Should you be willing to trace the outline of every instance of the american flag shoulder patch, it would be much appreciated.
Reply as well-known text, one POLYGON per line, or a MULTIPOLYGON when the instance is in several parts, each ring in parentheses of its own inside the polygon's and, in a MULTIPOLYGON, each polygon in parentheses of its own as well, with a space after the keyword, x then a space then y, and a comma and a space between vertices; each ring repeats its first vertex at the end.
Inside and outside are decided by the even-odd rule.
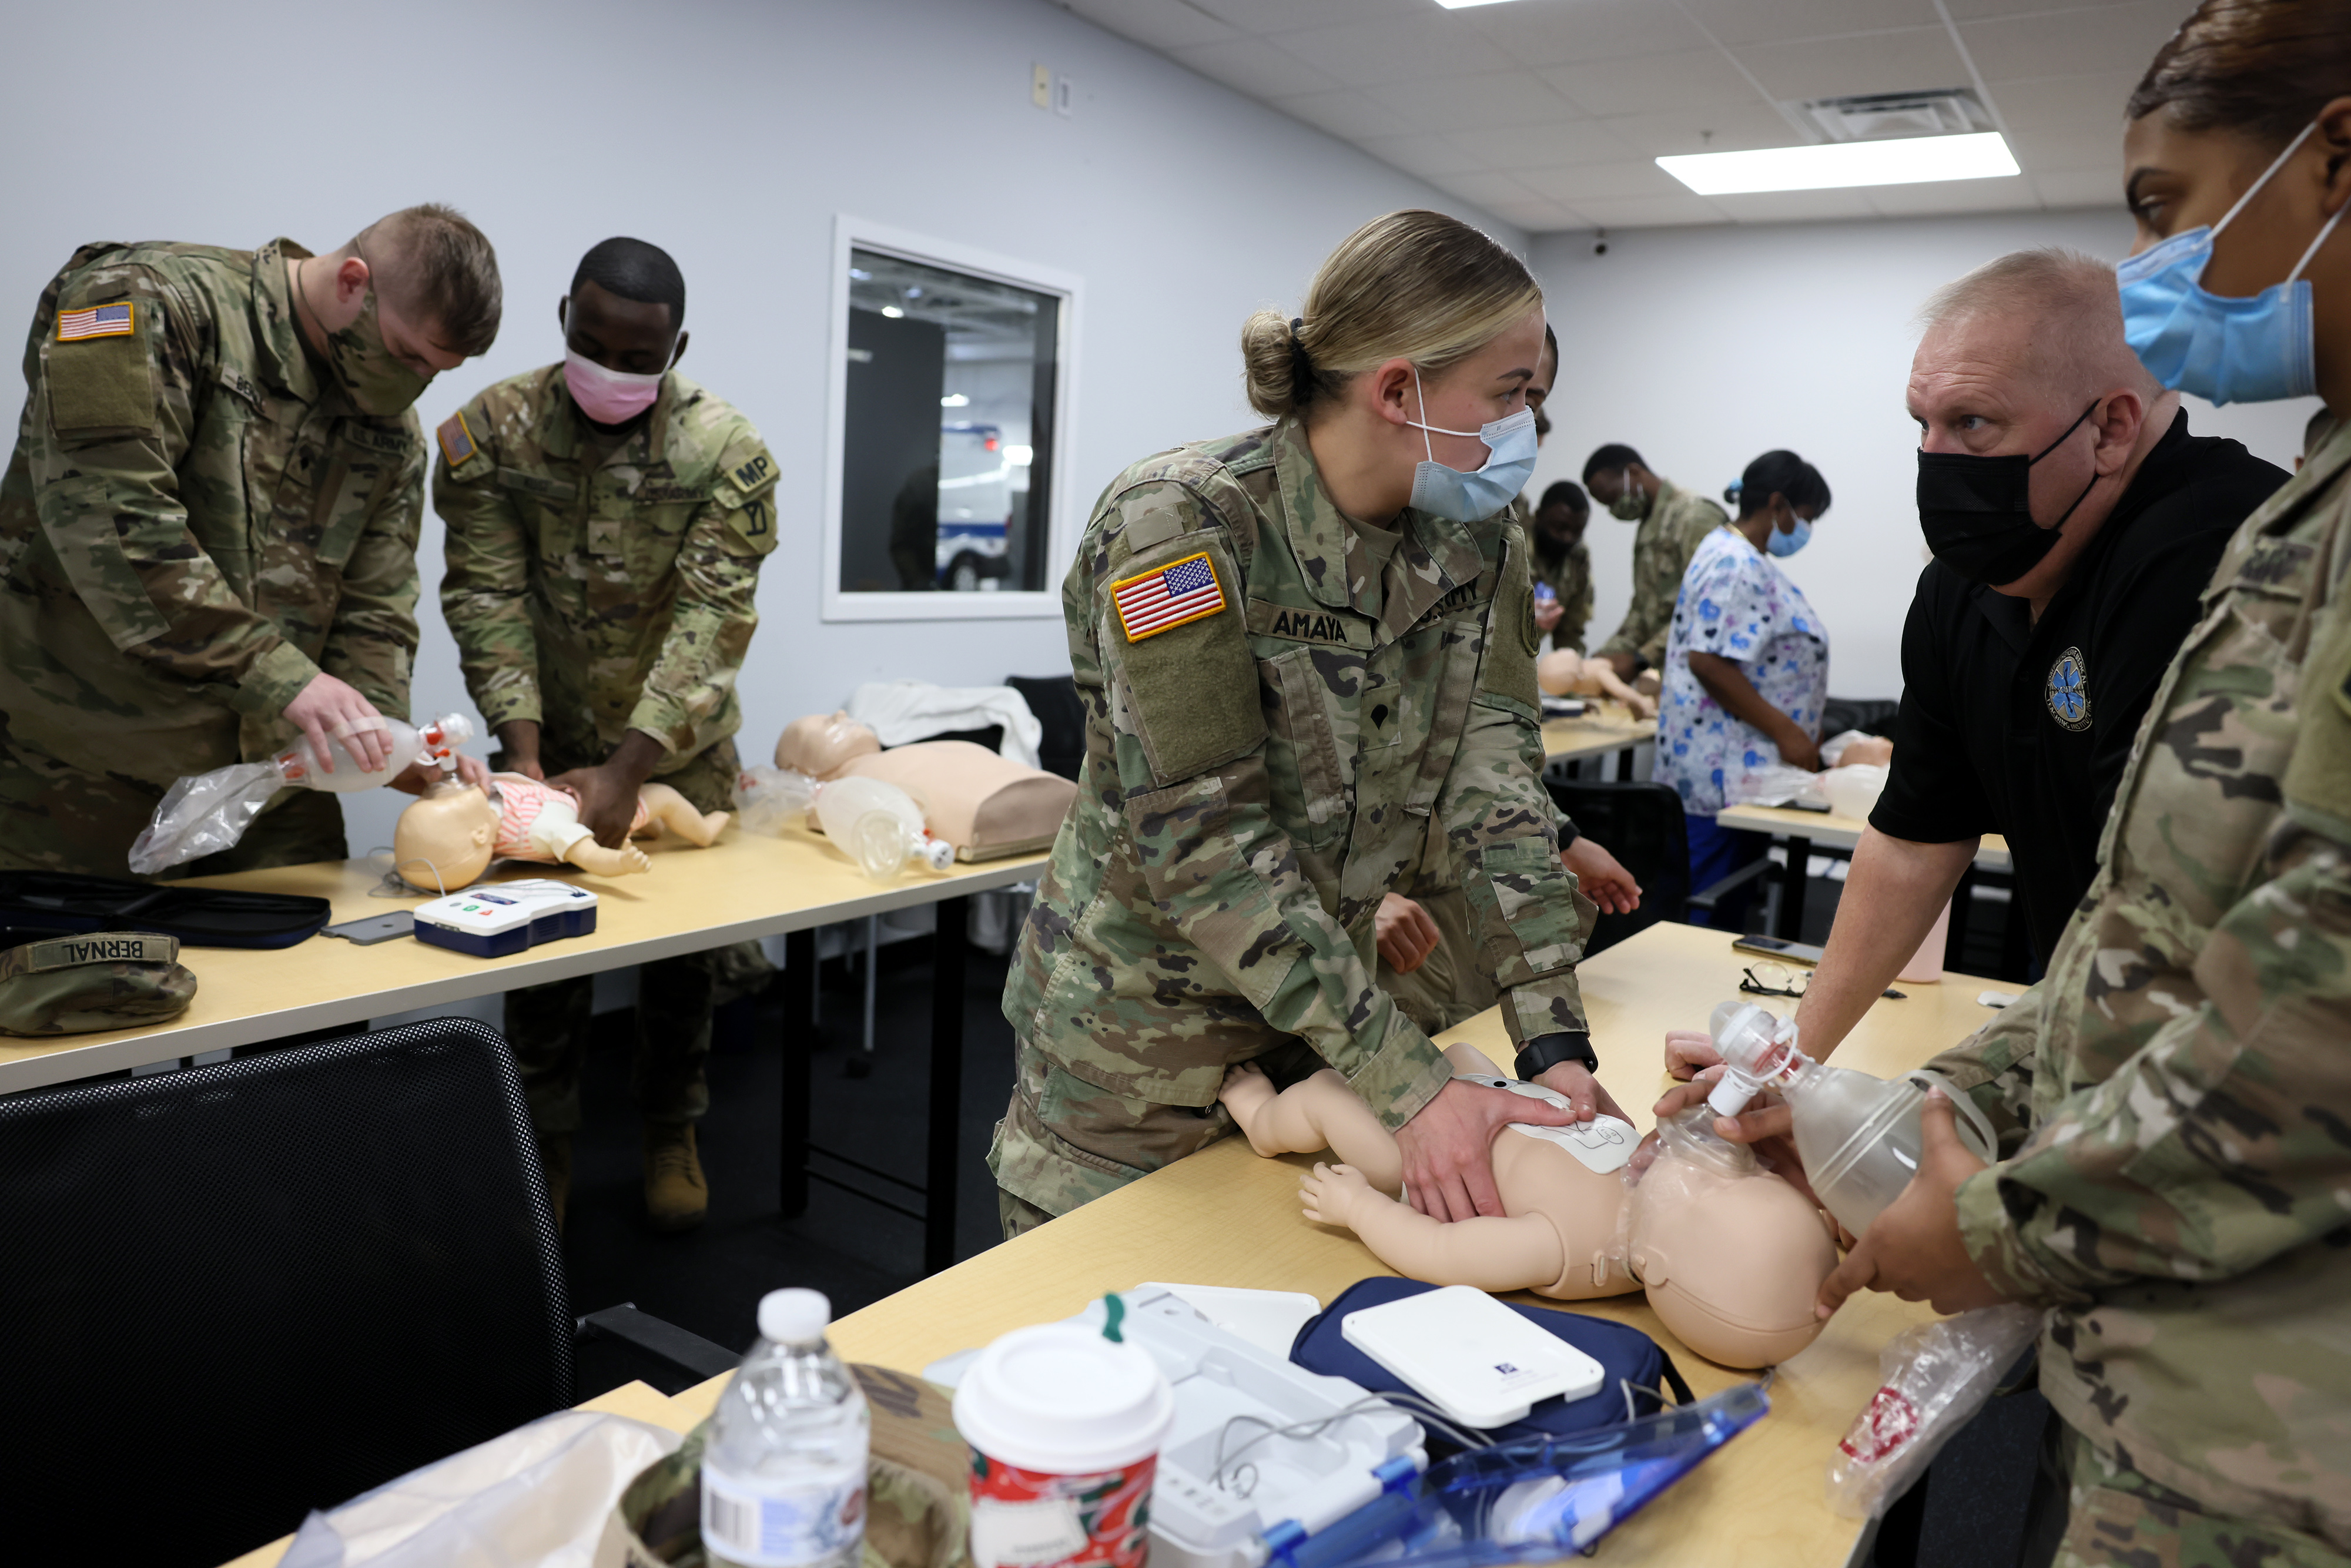
POLYGON ((436 435, 446 459, 453 467, 461 465, 477 454, 478 449, 461 409, 437 427, 436 435))
POLYGON ((1137 642, 1190 622, 1219 612, 1227 604, 1209 554, 1203 550, 1165 566, 1114 582, 1111 593, 1127 642, 1137 642))
POLYGON ((131 302, 122 302, 60 312, 56 319, 56 340, 60 343, 97 339, 133 335, 135 326, 135 308, 131 302))

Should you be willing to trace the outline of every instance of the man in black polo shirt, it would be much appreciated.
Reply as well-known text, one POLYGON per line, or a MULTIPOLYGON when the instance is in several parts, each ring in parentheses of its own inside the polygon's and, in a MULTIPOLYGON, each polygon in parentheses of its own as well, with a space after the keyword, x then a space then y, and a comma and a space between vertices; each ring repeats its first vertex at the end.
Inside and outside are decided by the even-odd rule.
POLYGON ((1922 428, 1918 489, 1922 525, 1936 558, 1921 574, 1902 643, 1905 683, 1888 785, 1855 852, 1826 951, 1797 1013, 1808 1053, 1833 1050, 1923 942, 1988 831, 2005 834, 2034 949, 2043 962, 2096 872, 2099 840, 2137 732, 2166 669, 2199 616, 2199 596, 2235 527, 2288 477, 2231 440, 2191 436, 2177 394, 2157 384, 2125 343, 2112 266, 2079 253, 2047 248, 2013 254, 1979 268, 1930 300, 1908 386, 1907 409, 1922 428))

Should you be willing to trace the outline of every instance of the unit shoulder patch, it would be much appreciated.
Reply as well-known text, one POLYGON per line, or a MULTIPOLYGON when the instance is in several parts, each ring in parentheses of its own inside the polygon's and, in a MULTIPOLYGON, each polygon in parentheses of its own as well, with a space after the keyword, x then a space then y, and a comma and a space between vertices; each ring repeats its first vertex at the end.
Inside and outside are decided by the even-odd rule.
POLYGON ((445 458, 453 468, 461 465, 477 455, 480 450, 462 409, 436 427, 436 437, 445 458))
POLYGON ((1161 567, 1112 583, 1112 600, 1122 631, 1131 644, 1185 624, 1223 612, 1228 602, 1209 553, 1204 549, 1161 567))
POLYGON ((2055 722, 2067 731, 2079 732, 2090 728, 2092 706, 2087 680, 2086 662, 2078 647, 2069 646, 2060 653, 2050 668, 2044 686, 2044 703, 2055 722))
POLYGON ((127 337, 134 334, 136 318, 135 302, 126 301, 59 311, 55 322, 55 340, 59 344, 115 337, 127 337))
POLYGON ((726 480, 735 493, 729 499, 738 507, 765 492, 777 483, 779 472, 773 457, 763 445, 736 448, 726 459, 726 480))

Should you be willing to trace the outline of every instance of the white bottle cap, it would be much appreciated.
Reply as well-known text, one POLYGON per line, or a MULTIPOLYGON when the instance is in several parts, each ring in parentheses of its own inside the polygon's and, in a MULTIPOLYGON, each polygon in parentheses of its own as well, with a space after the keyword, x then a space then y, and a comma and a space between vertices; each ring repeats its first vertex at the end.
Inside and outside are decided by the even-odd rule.
POLYGON ((760 1335, 775 1344, 809 1345, 821 1341, 831 1318, 829 1300, 822 1292, 802 1287, 771 1291, 761 1299, 757 1315, 760 1335))

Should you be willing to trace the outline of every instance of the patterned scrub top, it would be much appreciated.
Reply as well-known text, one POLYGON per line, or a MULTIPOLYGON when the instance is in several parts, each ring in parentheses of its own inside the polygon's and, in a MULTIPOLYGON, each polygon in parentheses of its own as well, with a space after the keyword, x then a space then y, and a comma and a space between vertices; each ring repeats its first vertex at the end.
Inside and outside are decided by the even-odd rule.
POLYGON ((1737 662, 1765 701, 1817 739, 1826 695, 1828 644, 1826 631, 1801 590, 1769 555, 1753 548, 1742 534, 1724 527, 1709 533, 1691 559, 1677 599, 1667 653, 1659 716, 1657 778, 1677 787, 1687 813, 1712 817, 1725 806, 1725 789, 1746 773, 1781 762, 1777 747, 1766 736, 1722 708, 1690 672, 1687 654, 1706 652, 1737 662))

